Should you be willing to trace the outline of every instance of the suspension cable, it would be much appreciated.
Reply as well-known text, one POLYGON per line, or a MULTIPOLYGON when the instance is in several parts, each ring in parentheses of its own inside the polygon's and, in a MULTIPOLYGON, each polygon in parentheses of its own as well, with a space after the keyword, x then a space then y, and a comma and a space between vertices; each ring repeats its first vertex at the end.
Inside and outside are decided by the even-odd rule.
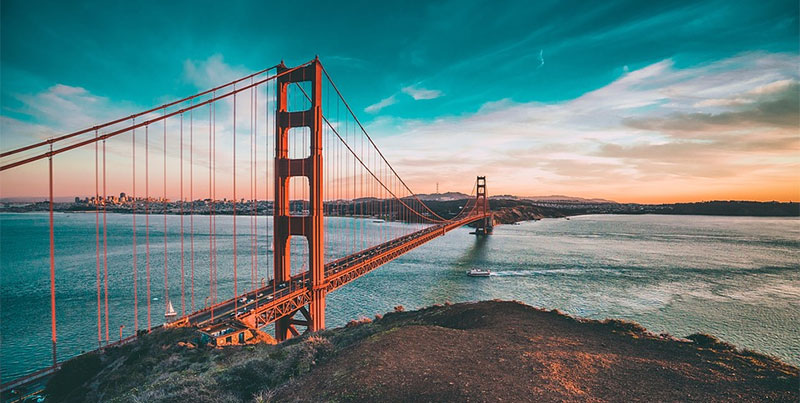
POLYGON ((277 67, 277 65, 216 87, 160 106, 122 118, 111 121, 75 132, 57 137, 51 138, 41 142, 11 150, 6 152, 0 153, 0 158, 2 158, 25 151, 65 140, 76 136, 94 131, 123 122, 127 120, 132 119, 194 99, 245 80, 249 78, 257 76, 277 67))
MULTIPOLYGON (((98 137, 82 141, 54 150, 0 166, 0 171, 2 171, 26 164, 74 149, 81 147, 85 145, 110 138, 137 128, 143 127, 168 118, 208 104, 214 103, 219 100, 226 98, 243 91, 253 86, 259 85, 295 71, 304 67, 313 62, 310 61, 263 79, 255 83, 244 86, 236 90, 218 96, 214 96, 204 101, 179 110, 168 113, 134 125, 130 127, 124 128, 107 133, 98 137)), ((151 110, 153 111, 165 108, 167 106, 163 106, 151 110)), ((128 119, 130 117, 126 117, 123 121, 128 119)), ((95 128, 87 129, 90 131, 95 128)))
POLYGON ((353 117, 354 121, 359 126, 370 142, 391 171, 392 171, 402 184, 416 200, 420 202, 422 206, 432 214, 439 218, 441 220, 448 221, 437 214, 427 207, 409 187, 402 179, 385 157, 369 135, 368 133, 347 102, 323 65, 320 63, 322 70, 327 78, 347 109, 353 117))
MULTIPOLYGON (((386 160, 375 144, 368 135, 348 106, 337 89, 337 92, 345 105, 351 113, 351 115, 367 137, 370 142, 392 172, 416 200, 427 210, 440 219, 436 220, 426 217, 418 212, 412 207, 405 203, 401 198, 397 196, 395 192, 384 184, 356 153, 354 149, 344 140, 336 129, 326 117, 322 115, 324 121, 355 158, 378 183, 392 196, 418 216, 433 223, 446 223, 452 221, 444 218, 435 213, 426 205, 416 195, 403 181, 396 172, 386 160)), ((297 85, 306 98, 310 99, 307 93, 302 87, 297 85)), ((335 83, 332 88, 336 89, 335 83)))

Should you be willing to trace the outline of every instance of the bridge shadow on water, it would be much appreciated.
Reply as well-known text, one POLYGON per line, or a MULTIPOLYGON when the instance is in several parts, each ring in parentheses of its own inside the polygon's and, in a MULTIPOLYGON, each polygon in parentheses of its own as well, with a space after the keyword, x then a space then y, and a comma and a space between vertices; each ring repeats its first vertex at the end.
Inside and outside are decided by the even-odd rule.
POLYGON ((490 237, 484 236, 475 236, 470 247, 460 256, 442 270, 428 289, 426 299, 434 303, 441 303, 447 301, 453 302, 474 300, 478 298, 476 286, 482 289, 484 285, 479 283, 486 283, 487 278, 475 278, 466 276, 466 271, 473 268, 487 268, 489 247, 491 242, 490 237))
POLYGON ((473 267, 481 268, 486 264, 487 260, 486 258, 488 249, 489 237, 487 236, 475 236, 474 242, 466 252, 457 260, 453 264, 454 267, 460 268, 466 268, 468 269, 473 267))

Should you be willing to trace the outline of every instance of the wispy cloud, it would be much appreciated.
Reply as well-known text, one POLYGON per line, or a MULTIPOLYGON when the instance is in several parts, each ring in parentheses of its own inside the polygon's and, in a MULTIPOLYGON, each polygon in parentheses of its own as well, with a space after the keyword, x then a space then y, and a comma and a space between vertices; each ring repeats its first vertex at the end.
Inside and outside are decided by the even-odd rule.
MULTIPOLYGON (((441 91, 422 88, 415 85, 403 87, 400 92, 409 95, 415 100, 428 100, 437 98, 443 95, 441 91)), ((368 106, 365 108, 365 112, 373 114, 378 112, 387 107, 395 104, 399 101, 398 96, 399 92, 383 99, 378 102, 368 106)))
MULTIPOLYGON (((477 173, 490 177, 492 194, 509 193, 524 195, 549 193, 607 197, 624 201, 696 200, 706 198, 799 199, 800 141, 800 73, 796 68, 800 58, 792 54, 751 53, 690 68, 679 68, 669 59, 621 75, 616 81, 572 100, 558 103, 520 103, 506 98, 486 103, 476 113, 423 120, 378 117, 368 127, 382 150, 412 187, 424 191, 434 178, 444 189, 469 190, 477 173)), ((29 143, 31 138, 43 138, 96 124, 143 109, 135 105, 113 103, 82 88, 56 84, 40 93, 15 95, 21 105, 13 112, 31 119, 2 116, 3 149, 29 143)), ((206 87, 243 74, 215 56, 203 62, 186 62, 186 79, 206 87)), ((93 189, 93 164, 87 164, 94 156, 94 149, 67 153, 57 158, 58 167, 81 167, 76 171, 61 169, 77 181, 65 194, 90 194, 76 189, 93 189)), ((232 140, 231 102, 218 106, 216 127, 219 155, 228 155, 232 140)), ((108 149, 122 160, 128 161, 132 150, 129 137, 109 140, 108 149)), ((248 149, 249 114, 237 114, 237 143, 248 149)), ((22 175, 16 183, 2 177, 4 193, 14 190, 43 194, 44 189, 30 189, 22 175)), ((371 114, 398 102, 399 92, 365 108, 371 114)), ((169 157, 174 158, 178 120, 172 119, 167 128, 170 137, 169 157)), ((115 169, 123 177, 111 191, 129 191, 128 173, 115 169)), ((150 153, 160 149, 159 136, 151 130, 150 153)), ((247 95, 237 99, 242 111, 250 110, 247 95)), ((142 158, 142 135, 137 135, 137 157, 142 158)), ((208 146, 200 139, 199 165, 208 146)), ((222 182, 218 194, 227 195, 227 184, 222 182)), ((220 159, 220 172, 226 171, 225 158, 220 159)), ((170 169, 177 167, 174 160, 169 162, 170 169)), ((128 167, 127 161, 115 166, 128 167)))
POLYGON ((402 88, 402 92, 410 96, 415 100, 425 100, 434 99, 439 97, 443 95, 441 91, 422 88, 415 86, 409 86, 402 88))
POLYGON ((215 54, 204 60, 185 60, 183 66, 183 74, 186 81, 193 84, 199 89, 207 89, 245 76, 254 72, 240 66, 232 66, 226 63, 221 54, 215 54))
POLYGON ((800 165, 800 138, 796 135, 800 129, 800 77, 796 67, 800 57, 784 54, 751 53, 691 68, 677 68, 669 59, 624 74, 610 84, 570 101, 554 104, 524 103, 502 100, 485 104, 477 113, 428 121, 385 118, 374 122, 371 130, 381 134, 380 145, 397 164, 401 173, 417 179, 420 186, 434 178, 450 189, 469 187, 472 175, 485 174, 492 178, 493 192, 518 194, 565 193, 609 197, 632 201, 689 200, 707 198, 797 199, 800 195, 796 171, 800 165), (452 162, 445 176, 435 163, 444 160, 452 162), (598 181, 602 177, 614 179, 598 181))
POLYGON ((369 64, 366 60, 359 58, 347 56, 339 55, 329 55, 321 58, 324 64, 331 65, 340 65, 349 68, 366 69, 369 64))
POLYGON ((396 95, 392 95, 392 96, 385 98, 378 102, 374 104, 370 105, 365 108, 365 112, 370 113, 376 113, 387 107, 396 103, 397 102, 396 95))
MULTIPOLYGON (((144 190, 144 176, 143 171, 145 151, 149 150, 150 171, 159 172, 165 163, 170 174, 167 178, 151 174, 150 183, 151 189, 161 189, 162 181, 167 180, 168 197, 175 199, 180 193, 180 179, 177 175, 181 165, 181 140, 184 154, 193 156, 193 162, 199 173, 207 169, 209 144, 207 134, 210 128, 208 107, 184 114, 182 126, 180 116, 171 117, 165 125, 162 121, 150 124, 147 146, 145 148, 145 128, 137 129, 134 146, 131 131, 118 135, 100 144, 99 152, 105 149, 109 162, 108 171, 109 193, 128 192, 132 190, 132 159, 135 151, 138 167, 137 187, 144 190), (190 148, 190 133, 194 134, 190 148), (163 156, 166 147, 166 162, 163 156)), ((21 106, 12 111, 20 117, 0 116, 1 147, 5 151, 51 137, 68 133, 137 113, 148 108, 123 102, 114 102, 80 87, 57 84, 41 92, 15 95, 21 106)), ((58 196, 84 196, 94 194, 95 146, 86 146, 57 155, 54 160, 58 168, 56 192, 58 196)), ((215 149, 217 153, 217 172, 224 178, 229 177, 233 164, 228 156, 232 154, 233 138, 233 96, 217 102, 214 112, 215 149)), ((250 92, 246 91, 237 96, 238 112, 235 117, 237 126, 236 144, 242 150, 251 150, 251 132, 260 137, 256 144, 266 143, 266 127, 274 127, 274 118, 264 122, 262 114, 258 121, 258 126, 253 126, 250 92)), ((44 165, 35 163, 16 168, 8 174, 0 175, 0 187, 6 197, 36 196, 46 194, 46 189, 37 185, 31 186, 29 178, 41 176, 44 165)), ((187 76, 199 85, 217 85, 226 80, 246 74, 226 66, 219 58, 213 57, 201 64, 190 63, 187 76)), ((231 197, 231 180, 220 180, 216 189, 220 197, 231 197)), ((100 135, 131 126, 132 121, 127 120, 99 130, 100 135)), ((250 154, 242 151, 237 158, 237 166, 249 166, 250 154)), ((196 195, 208 196, 204 181, 197 179, 195 185, 196 195)), ((256 94, 260 105, 266 105, 265 99, 274 97, 262 88, 256 94)), ((95 136, 93 131, 71 139, 70 143, 86 140, 95 136)), ((137 118, 136 123, 161 116, 159 111, 137 118)), ((266 158, 267 147, 261 147, 258 152, 262 161, 266 158)), ((261 165, 259 175, 266 175, 267 166, 261 165)), ((43 152, 43 148, 24 154, 29 156, 43 152)), ((188 173, 189 163, 184 160, 184 168, 188 173)), ((169 112, 189 103, 173 107, 169 112)), ((184 178, 184 184, 188 187, 188 179, 184 178)))

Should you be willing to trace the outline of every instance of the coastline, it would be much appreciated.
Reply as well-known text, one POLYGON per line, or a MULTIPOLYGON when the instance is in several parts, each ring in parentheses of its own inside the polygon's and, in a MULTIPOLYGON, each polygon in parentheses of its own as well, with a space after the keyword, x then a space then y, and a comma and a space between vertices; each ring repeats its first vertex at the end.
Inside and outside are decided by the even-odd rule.
POLYGON ((293 339, 278 345, 259 345, 219 349, 199 344, 191 328, 156 332, 128 345, 72 360, 53 379, 46 390, 54 400, 167 400, 218 401, 404 401, 412 398, 426 401, 479 400, 649 400, 796 401, 798 397, 798 368, 768 356, 735 347, 702 333, 680 339, 666 334, 654 335, 635 323, 617 320, 591 320, 568 316, 556 310, 548 311, 514 301, 492 301, 438 305, 406 313, 400 307, 384 315, 351 321, 347 326, 293 339))
MULTIPOLYGON (((800 203, 794 202, 711 201, 707 202, 643 205, 639 204, 600 203, 595 204, 539 203, 524 199, 499 198, 490 200, 490 208, 494 213, 495 224, 511 224, 523 221, 533 221, 545 218, 559 218, 584 215, 599 214, 639 215, 650 214, 660 215, 703 216, 800 217, 800 203)), ((232 203, 222 201, 211 210, 203 200, 185 204, 196 206, 192 209, 175 202, 170 202, 165 206, 163 202, 153 202, 149 211, 149 215, 233 215, 232 203)), ((361 205, 365 202, 334 203, 326 215, 330 217, 347 217, 376 218, 371 215, 358 214, 361 205), (341 210, 355 214, 335 214, 332 212, 341 210)), ((464 199, 442 201, 428 200, 430 207, 436 214, 446 218, 452 218, 459 214, 464 199)), ((0 213, 49 212, 49 205, 45 202, 23 204, 19 203, 0 203, 0 213)), ((260 200, 254 212, 250 203, 241 204, 236 214, 242 216, 269 216, 273 214, 271 204, 260 200)), ((63 203, 54 203, 54 212, 69 213, 93 213, 99 211, 91 205, 63 203)), ((113 205, 106 207, 106 213, 133 214, 129 205, 113 205)), ((141 205, 136 208, 136 213, 143 215, 145 208, 141 205)), ((387 216, 381 218, 391 221, 387 216)))

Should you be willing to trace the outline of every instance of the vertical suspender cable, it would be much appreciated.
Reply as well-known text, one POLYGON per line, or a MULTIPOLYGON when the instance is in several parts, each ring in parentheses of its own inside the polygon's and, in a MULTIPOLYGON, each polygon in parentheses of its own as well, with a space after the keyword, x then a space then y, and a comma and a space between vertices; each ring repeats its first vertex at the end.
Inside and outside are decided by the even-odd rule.
POLYGON ((254 278, 254 271, 253 226, 253 213, 254 209, 253 198, 254 163, 253 132, 253 108, 254 104, 253 95, 254 93, 253 88, 250 88, 250 101, 249 105, 250 119, 250 142, 249 146, 250 156, 250 174, 249 179, 250 197, 249 201, 250 205, 250 256, 251 261, 250 268, 250 278, 251 276, 250 291, 254 290, 255 283, 254 278))
MULTIPOLYGON (((213 146, 213 152, 212 156, 213 166, 212 174, 213 178, 213 192, 214 196, 213 198, 214 202, 213 221, 213 228, 212 235, 214 256, 213 273, 213 295, 212 300, 215 304, 217 300, 217 284, 218 286, 217 277, 218 261, 217 250, 216 227, 216 200, 216 165, 216 120, 216 103, 214 102, 212 110, 213 114, 212 124, 213 146)), ((214 312, 212 306, 212 318, 214 312)))
POLYGON ((209 117, 208 134, 208 191, 209 199, 208 208, 209 238, 208 236, 209 244, 208 248, 209 256, 209 294, 208 299, 210 300, 213 293, 212 286, 213 288, 213 246, 213 242, 211 237, 212 231, 212 207, 213 203, 212 184, 212 105, 209 105, 209 112, 208 119, 209 117))
MULTIPOLYGON (((270 90, 270 83, 268 83, 264 88, 264 133, 266 133, 266 139, 265 150, 267 159, 265 163, 267 170, 264 197, 268 204, 269 202, 269 191, 271 187, 269 183, 270 177, 269 170, 269 166, 275 162, 273 153, 276 151, 269 146, 269 141, 271 136, 269 130, 269 118, 270 112, 269 101, 269 97, 272 92, 270 90), (273 158, 269 157, 273 154, 273 158)), ((275 245, 273 244, 274 240, 270 233, 269 219, 268 214, 264 214, 264 226, 268 249, 275 253, 275 245)), ((271 259, 267 258, 267 281, 270 281, 270 275, 274 274, 274 265, 273 267, 273 271, 270 271, 270 263, 274 263, 271 259)), ((275 293, 275 284, 273 282, 272 292, 274 296, 275 293)), ((274 199, 272 204, 273 212, 275 208, 274 199)), ((275 225, 274 221, 271 225, 275 225)))
MULTIPOLYGON (((134 304, 134 334, 138 334, 138 305, 137 262, 137 250, 136 227, 136 154, 136 143, 135 136, 136 132, 133 128, 132 135, 132 198, 131 202, 132 212, 132 225, 133 229, 132 238, 133 245, 132 249, 133 253, 133 282, 134 304)), ((134 117, 131 124, 135 125, 135 119, 134 117)))
POLYGON ((147 329, 149 333, 151 330, 151 290, 150 267, 150 261, 149 222, 150 209, 149 184, 149 126, 145 126, 145 208, 146 242, 146 261, 147 305, 147 329))
MULTIPOLYGON (((238 297, 237 282, 237 237, 236 214, 236 167, 237 163, 236 158, 236 108, 237 94, 234 92, 233 99, 233 131, 232 135, 233 143, 233 158, 232 162, 233 176, 233 205, 232 203, 233 214, 233 288, 234 297, 238 297)), ((238 298, 235 298, 234 304, 235 310, 238 304, 238 298)), ((235 89, 235 83, 233 87, 235 89)))
POLYGON ((57 343, 56 320, 55 285, 55 255, 54 232, 53 201, 53 170, 52 145, 50 145, 49 168, 49 231, 50 253, 50 297, 51 319, 51 331, 52 351, 53 367, 57 366, 57 343))
MULTIPOLYGON (((194 209, 193 186, 193 150, 194 152, 193 143, 193 108, 190 112, 190 158, 189 162, 190 166, 190 188, 189 192, 190 206, 190 270, 191 274, 190 289, 191 311, 195 312, 194 287, 194 209)), ((190 104, 193 106, 193 99, 190 104)))
MULTIPOLYGON (((102 343, 102 330, 101 307, 100 269, 100 254, 99 231, 99 208, 100 204, 99 187, 99 143, 95 141, 95 196, 94 200, 95 206, 96 229, 95 233, 96 237, 95 241, 96 251, 96 282, 97 304, 97 318, 98 340, 98 347, 100 347, 102 343)), ((95 130, 95 138, 97 138, 98 134, 97 130, 95 130)))
MULTIPOLYGON (((164 267, 164 294, 166 307, 165 308, 165 313, 170 302, 169 297, 168 281, 167 254, 167 196, 166 192, 167 184, 166 186, 167 178, 166 174, 167 170, 167 164, 166 153, 167 145, 166 130, 167 120, 164 118, 163 125, 163 196, 162 203, 163 207, 164 249, 163 263, 164 267)), ((166 115, 166 109, 163 110, 163 115, 166 115)))
MULTIPOLYGON (((270 161, 273 150, 269 146, 269 140, 270 136, 269 127, 269 117, 270 113, 269 106, 269 97, 272 92, 270 90, 270 83, 264 86, 264 132, 265 136, 264 147, 264 152, 266 156, 264 163, 266 170, 266 176, 264 179, 264 201, 266 202, 267 210, 264 215, 264 233, 266 241, 267 251, 271 251, 275 254, 275 250, 271 242, 269 222, 269 201, 270 203, 269 192, 270 187, 269 180, 269 166, 275 161, 270 161)), ((270 270, 270 260, 269 256, 265 256, 267 263, 266 274, 267 282, 269 282, 271 273, 270 270)), ((276 284, 272 284, 272 293, 274 297, 276 284)), ((274 213, 275 205, 273 200, 272 207, 274 213)))
POLYGON ((108 295, 108 273, 107 250, 107 224, 106 207, 108 196, 107 198, 106 183, 106 140, 103 140, 102 148, 103 150, 103 258, 104 280, 104 294, 105 316, 105 329, 106 343, 109 343, 109 318, 108 295))
POLYGON ((214 315, 213 303, 215 303, 217 298, 217 289, 216 276, 217 268, 216 233, 216 213, 215 209, 216 197, 216 103, 212 103, 212 144, 213 148, 212 157, 212 187, 213 191, 212 204, 212 231, 211 235, 213 255, 212 282, 212 319, 214 315))
POLYGON ((258 170, 258 124, 257 120, 258 114, 258 93, 256 85, 255 89, 250 89, 253 93, 253 102, 251 115, 253 116, 253 159, 253 172, 254 176, 253 181, 254 207, 252 212, 253 216, 253 289, 258 288, 258 281, 259 277, 258 268, 258 241, 257 236, 258 232, 258 228, 257 224, 258 220, 258 170))
POLYGON ((181 253, 180 263, 181 271, 181 316, 185 316, 185 281, 184 262, 185 258, 184 249, 184 213, 183 174, 184 167, 183 152, 184 145, 183 140, 183 112, 180 115, 180 189, 180 199, 179 203, 180 209, 180 231, 181 253))

